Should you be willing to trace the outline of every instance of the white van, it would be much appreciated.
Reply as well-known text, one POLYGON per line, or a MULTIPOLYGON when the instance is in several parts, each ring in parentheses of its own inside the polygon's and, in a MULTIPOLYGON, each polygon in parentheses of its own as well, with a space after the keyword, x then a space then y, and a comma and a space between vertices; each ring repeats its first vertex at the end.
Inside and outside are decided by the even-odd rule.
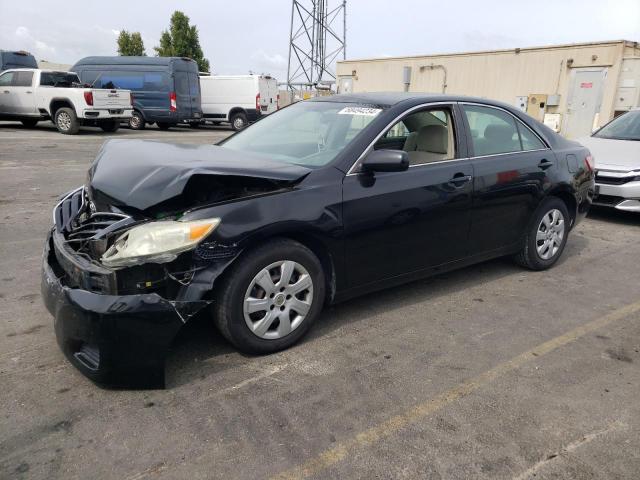
POLYGON ((256 121, 259 117, 273 112, 278 109, 278 93, 277 80, 271 76, 263 75, 220 75, 210 76, 202 75, 200 81, 203 117, 205 121, 217 124, 224 122, 230 124, 234 130, 239 130, 247 126, 249 122, 256 121))

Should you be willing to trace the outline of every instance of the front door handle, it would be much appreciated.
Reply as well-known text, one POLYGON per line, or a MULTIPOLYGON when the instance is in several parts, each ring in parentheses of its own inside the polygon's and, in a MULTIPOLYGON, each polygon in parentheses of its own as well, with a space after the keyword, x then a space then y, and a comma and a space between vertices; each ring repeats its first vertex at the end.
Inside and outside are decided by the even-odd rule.
POLYGON ((542 159, 538 165, 538 168, 545 170, 553 166, 553 163, 550 161, 546 159, 542 159))
POLYGON ((460 187, 469 182, 473 179, 471 175, 465 175, 464 173, 458 172, 449 180, 449 183, 454 185, 454 186, 459 188, 460 187))

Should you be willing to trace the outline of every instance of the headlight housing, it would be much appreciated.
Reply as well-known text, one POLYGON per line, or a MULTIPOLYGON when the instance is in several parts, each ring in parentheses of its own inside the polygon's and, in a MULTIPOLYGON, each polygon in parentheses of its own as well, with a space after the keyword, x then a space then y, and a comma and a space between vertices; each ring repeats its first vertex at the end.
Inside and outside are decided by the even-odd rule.
POLYGON ((120 236, 114 243, 101 257, 101 262, 108 267, 123 267, 147 263, 165 263, 174 260, 179 253, 192 249, 221 223, 219 218, 190 221, 154 221, 132 228, 120 236))

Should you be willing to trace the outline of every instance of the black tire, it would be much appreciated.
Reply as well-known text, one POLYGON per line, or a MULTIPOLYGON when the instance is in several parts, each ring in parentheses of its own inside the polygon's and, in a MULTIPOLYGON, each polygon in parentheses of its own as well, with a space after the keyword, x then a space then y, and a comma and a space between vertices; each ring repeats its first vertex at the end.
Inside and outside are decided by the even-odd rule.
POLYGON ((288 239, 277 239, 268 242, 244 254, 231 268, 222 279, 213 304, 214 321, 221 334, 238 349, 246 353, 259 354, 271 353, 290 347, 303 337, 313 325, 322 309, 325 296, 325 278, 321 263, 311 250, 299 243, 288 239), (311 307, 302 322, 288 334, 276 339, 267 339, 259 337, 250 330, 245 319, 243 310, 245 295, 254 278, 261 270, 275 262, 283 260, 291 260, 301 265, 308 272, 313 284, 311 307))
POLYGON ((21 122, 24 126, 28 128, 32 128, 36 126, 39 121, 38 119, 23 119, 25 120, 21 120, 21 122))
MULTIPOLYGON (((526 236, 523 242, 523 248, 514 258, 517 264, 532 270, 544 270, 549 268, 555 264, 563 253, 568 238, 571 221, 571 217, 565 203, 560 199, 556 197, 549 197, 543 201, 536 211, 528 228, 526 236), (563 234, 560 244, 550 258, 543 258, 538 251, 538 246, 543 246, 546 240, 537 239, 539 228, 543 227, 542 222, 544 218, 555 210, 559 211, 562 215, 563 219, 563 234)), ((544 235, 543 231, 540 235, 544 235)))
POLYGON ((129 127, 134 130, 142 130, 146 127, 146 123, 141 113, 135 110, 134 110, 131 117, 128 122, 129 127))
POLYGON ((231 116, 230 120, 231 126, 234 131, 238 131, 244 129, 248 124, 248 120, 246 114, 242 112, 237 112, 231 116))
POLYGON ((116 132, 120 127, 120 122, 115 120, 111 120, 113 121, 101 121, 99 125, 100 128, 105 132, 116 132))
POLYGON ((173 126, 173 124, 162 122, 157 122, 157 125, 160 130, 167 130, 173 126))
POLYGON ((60 133, 70 135, 78 133, 80 125, 74 110, 70 108, 64 107, 57 110, 55 114, 55 120, 54 122, 57 128, 60 133))
POLYGON ((200 127, 201 123, 202 122, 190 122, 189 125, 191 128, 196 129, 200 127))

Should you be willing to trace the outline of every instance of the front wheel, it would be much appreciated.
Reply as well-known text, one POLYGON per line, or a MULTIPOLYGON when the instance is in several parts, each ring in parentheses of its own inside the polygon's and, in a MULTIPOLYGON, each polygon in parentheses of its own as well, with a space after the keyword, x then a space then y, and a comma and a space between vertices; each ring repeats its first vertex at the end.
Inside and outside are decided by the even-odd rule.
POLYGON ((571 218, 565 203, 560 199, 553 196, 543 201, 535 214, 523 243, 523 248, 515 257, 516 262, 523 266, 533 270, 543 270, 551 267, 558 261, 566 245, 571 218))
POLYGON ((115 120, 111 120, 113 121, 104 121, 100 122, 99 127, 105 132, 115 132, 119 129, 120 125, 120 122, 115 120))
POLYGON ((59 132, 63 134, 74 134, 78 133, 80 125, 74 110, 70 108, 65 107, 57 110, 55 114, 55 120, 54 122, 59 132))
POLYGON ((274 352, 290 347, 306 334, 317 318, 322 308, 325 294, 325 281, 323 269, 317 257, 310 250, 300 243, 284 239, 269 242, 249 252, 239 259, 223 279, 214 304, 214 318, 218 328, 225 338, 243 352, 261 354, 274 352))

